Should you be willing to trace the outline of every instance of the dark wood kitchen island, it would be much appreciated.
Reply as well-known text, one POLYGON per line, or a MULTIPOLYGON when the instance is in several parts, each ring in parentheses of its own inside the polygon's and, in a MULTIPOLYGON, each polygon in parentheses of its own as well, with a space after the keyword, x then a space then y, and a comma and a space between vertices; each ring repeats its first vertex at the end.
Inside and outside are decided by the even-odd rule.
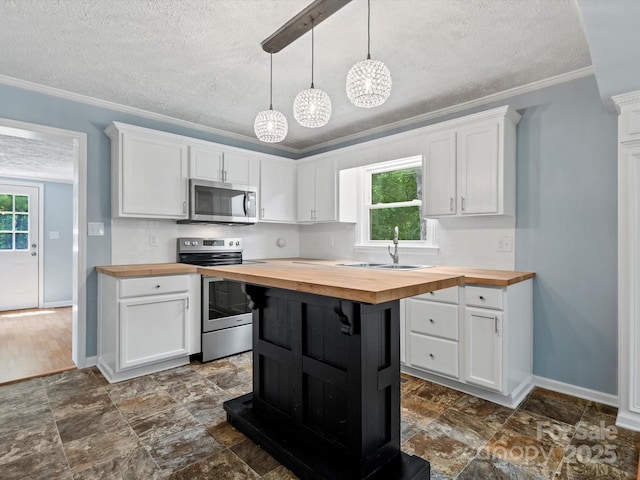
POLYGON ((199 268, 200 273, 244 282, 253 305, 253 393, 224 403, 229 422, 302 479, 385 479, 429 479, 429 463, 418 457, 406 455, 400 451, 400 398, 399 299, 462 284, 465 278, 459 275, 431 273, 426 269, 409 272, 383 272, 302 260, 272 260, 265 263, 199 268))

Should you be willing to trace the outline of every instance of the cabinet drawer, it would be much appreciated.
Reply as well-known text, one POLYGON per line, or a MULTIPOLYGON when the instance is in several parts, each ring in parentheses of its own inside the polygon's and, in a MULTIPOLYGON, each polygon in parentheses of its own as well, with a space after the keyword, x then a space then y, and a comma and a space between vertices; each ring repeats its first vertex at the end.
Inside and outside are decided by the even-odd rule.
POLYGON ((466 305, 501 310, 503 309, 503 289, 498 287, 472 286, 465 286, 465 301, 466 305))
POLYGON ((424 369, 456 378, 459 376, 458 369, 458 343, 453 341, 436 338, 413 333, 409 333, 410 361, 410 365, 414 367, 424 369))
POLYGON ((420 295, 411 298, 431 301, 435 302, 439 302, 457 304, 459 303, 459 287, 457 286, 430 292, 420 295))
POLYGON ((447 338, 453 340, 458 340, 458 306, 456 305, 427 302, 419 299, 412 298, 407 300, 406 309, 409 330, 413 332, 447 338))
POLYGON ((166 276, 160 276, 133 278, 120 280, 120 298, 161 294, 189 291, 189 275, 168 275, 166 276))

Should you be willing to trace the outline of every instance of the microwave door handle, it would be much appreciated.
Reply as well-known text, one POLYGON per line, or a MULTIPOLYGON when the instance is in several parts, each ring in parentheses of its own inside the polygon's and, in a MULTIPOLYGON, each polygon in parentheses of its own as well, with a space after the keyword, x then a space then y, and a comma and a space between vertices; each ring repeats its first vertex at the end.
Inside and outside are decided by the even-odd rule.
POLYGON ((247 192, 245 192, 244 196, 244 200, 243 205, 245 216, 249 215, 248 214, 249 208, 249 193, 247 192))

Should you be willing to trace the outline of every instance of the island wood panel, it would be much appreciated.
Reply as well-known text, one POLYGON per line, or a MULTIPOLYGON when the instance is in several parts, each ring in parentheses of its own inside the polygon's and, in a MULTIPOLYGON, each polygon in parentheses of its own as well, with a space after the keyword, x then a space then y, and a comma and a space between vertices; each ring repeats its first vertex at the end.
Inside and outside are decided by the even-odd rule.
POLYGON ((198 267, 198 273, 260 285, 339 298, 373 304, 383 303, 463 284, 465 279, 460 274, 400 272, 381 272, 370 269, 364 269, 322 264, 314 264, 310 262, 278 261, 270 261, 265 263, 245 265, 230 265, 210 267, 198 267))
POLYGON ((429 465, 423 460, 400 452, 399 301, 373 305, 299 292, 258 286, 249 284, 246 289, 254 304, 253 393, 224 403, 229 422, 304 480, 339 479, 414 479, 429 478, 429 465))

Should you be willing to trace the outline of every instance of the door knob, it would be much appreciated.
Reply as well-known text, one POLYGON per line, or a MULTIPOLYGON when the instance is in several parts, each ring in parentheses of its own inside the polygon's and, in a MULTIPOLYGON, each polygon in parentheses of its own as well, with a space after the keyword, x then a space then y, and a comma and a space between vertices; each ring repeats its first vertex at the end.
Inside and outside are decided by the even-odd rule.
POLYGON ((36 248, 37 246, 34 242, 31 246, 32 248, 36 248))
POLYGON ((37 255, 36 252, 32 252, 31 255, 32 256, 36 256, 37 255))

